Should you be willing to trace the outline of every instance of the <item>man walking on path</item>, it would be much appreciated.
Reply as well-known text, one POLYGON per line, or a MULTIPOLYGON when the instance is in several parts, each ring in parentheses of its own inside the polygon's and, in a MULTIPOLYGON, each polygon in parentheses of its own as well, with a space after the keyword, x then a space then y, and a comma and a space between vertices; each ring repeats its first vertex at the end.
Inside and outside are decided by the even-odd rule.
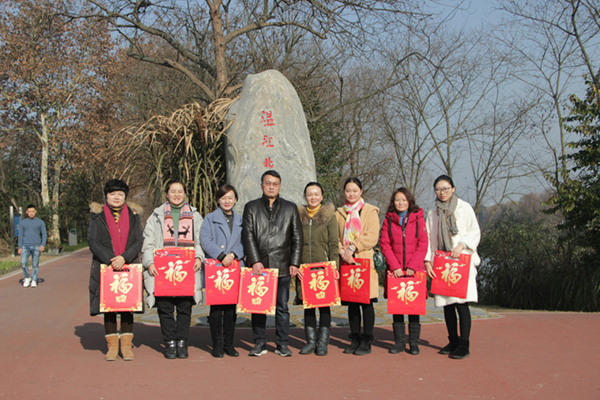
POLYGON ((40 253, 43 252, 47 241, 47 234, 44 222, 36 216, 37 211, 35 206, 31 204, 26 209, 27 219, 21 219, 19 230, 18 247, 18 252, 21 256, 21 266, 24 274, 23 287, 37 287, 40 253), (30 277, 28 269, 28 261, 30 253, 32 257, 32 277, 30 277))
MULTIPOLYGON (((242 241, 247 259, 247 265, 252 266, 254 275, 260 275, 262 268, 273 268, 279 270, 276 304, 276 354, 284 357, 293 355, 288 347, 289 341, 289 327, 290 317, 288 305, 291 278, 299 274, 303 243, 303 232, 298 210, 296 205, 279 197, 281 175, 275 171, 271 170, 264 173, 261 178, 261 185, 263 196, 246 204, 243 215, 242 241)), ((255 345, 248 355, 253 356, 260 356, 266 353, 266 326, 267 316, 263 314, 252 314, 252 328, 255 345)))

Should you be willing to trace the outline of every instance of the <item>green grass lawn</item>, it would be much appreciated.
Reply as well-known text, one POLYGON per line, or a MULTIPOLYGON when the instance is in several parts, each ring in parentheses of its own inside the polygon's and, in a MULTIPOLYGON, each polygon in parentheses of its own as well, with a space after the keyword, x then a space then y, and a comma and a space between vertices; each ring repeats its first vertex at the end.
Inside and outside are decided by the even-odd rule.
POLYGON ((0 261, 0 275, 2 275, 16 270, 20 268, 20 261, 0 261))
POLYGON ((87 241, 85 241, 73 246, 63 245, 63 247, 62 251, 65 252, 71 252, 84 248, 88 247, 88 245, 87 241))

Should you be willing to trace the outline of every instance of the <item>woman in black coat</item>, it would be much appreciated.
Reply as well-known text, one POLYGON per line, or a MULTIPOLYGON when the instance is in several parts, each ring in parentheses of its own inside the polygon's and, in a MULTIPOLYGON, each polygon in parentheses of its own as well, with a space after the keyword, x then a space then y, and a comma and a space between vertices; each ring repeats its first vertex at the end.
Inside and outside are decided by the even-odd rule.
MULTIPOLYGON (((101 264, 111 265, 117 271, 122 270, 125 264, 139 263, 139 255, 143 242, 143 232, 139 216, 129 207, 125 203, 129 189, 126 183, 120 180, 114 179, 107 182, 104 189, 107 204, 92 203, 90 207, 91 211, 91 218, 88 230, 88 244, 93 256, 89 285, 90 303, 90 315, 94 316, 100 313, 100 268, 101 264)), ((107 362, 116 360, 119 350, 119 338, 121 343, 121 349, 124 360, 133 360, 132 346, 134 317, 132 312, 121 312, 121 335, 118 334, 117 325, 117 312, 105 312, 104 317, 105 334, 108 346, 106 357, 107 362)))

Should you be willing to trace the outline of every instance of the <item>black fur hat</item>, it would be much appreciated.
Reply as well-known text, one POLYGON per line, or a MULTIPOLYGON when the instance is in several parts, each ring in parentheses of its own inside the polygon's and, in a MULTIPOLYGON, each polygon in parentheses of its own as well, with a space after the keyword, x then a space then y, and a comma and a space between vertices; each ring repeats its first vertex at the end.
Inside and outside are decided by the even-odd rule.
POLYGON ((118 179, 114 179, 107 181, 104 188, 104 192, 105 196, 109 193, 117 191, 121 191, 125 193, 125 197, 127 197, 128 196, 129 188, 127 184, 123 181, 118 179))

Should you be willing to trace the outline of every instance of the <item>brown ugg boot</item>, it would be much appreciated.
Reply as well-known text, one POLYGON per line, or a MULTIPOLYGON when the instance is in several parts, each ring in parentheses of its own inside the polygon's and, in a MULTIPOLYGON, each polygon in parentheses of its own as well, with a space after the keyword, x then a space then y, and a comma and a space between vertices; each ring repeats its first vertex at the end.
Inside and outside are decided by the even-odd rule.
POLYGON ((108 347, 108 351, 106 354, 105 360, 108 361, 115 361, 117 358, 119 350, 119 335, 115 333, 116 334, 113 334, 105 335, 108 347))
POLYGON ((121 347, 121 351, 123 358, 123 360, 128 361, 134 360, 134 355, 132 349, 132 347, 133 333, 124 333, 120 335, 121 347))

